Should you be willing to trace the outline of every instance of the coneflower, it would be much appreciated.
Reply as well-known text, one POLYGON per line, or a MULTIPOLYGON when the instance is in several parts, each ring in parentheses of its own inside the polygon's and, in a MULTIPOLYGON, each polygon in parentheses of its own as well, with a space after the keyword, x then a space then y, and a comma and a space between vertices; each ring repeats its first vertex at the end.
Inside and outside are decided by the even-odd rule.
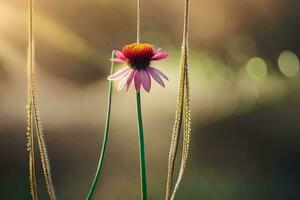
POLYGON ((144 89, 148 92, 150 92, 151 86, 151 77, 159 84, 163 87, 165 87, 164 80, 163 82, 162 78, 168 80, 167 76, 161 71, 151 66, 151 62, 161 60, 166 58, 170 54, 166 53, 161 53, 159 49, 155 50, 153 45, 146 43, 135 43, 124 46, 122 51, 114 50, 115 54, 117 57, 112 60, 118 62, 122 62, 127 63, 128 66, 118 71, 114 74, 108 77, 109 80, 120 80, 119 87, 119 91, 126 87, 126 91, 128 90, 132 82, 134 82, 135 88, 136 91, 140 91, 141 85, 142 85, 144 89))
POLYGON ((176 112, 171 144, 169 155, 168 170, 167 182, 166 195, 165 200, 170 200, 168 199, 174 200, 177 191, 180 185, 186 166, 188 155, 190 142, 191 128, 191 109, 190 96, 189 69, 188 64, 189 54, 188 56, 189 50, 189 8, 190 0, 185 0, 185 9, 184 20, 183 37, 181 57, 181 68, 178 99, 177 100, 177 108, 176 112), (183 147, 182 151, 181 164, 179 174, 175 185, 173 189, 173 180, 175 163, 177 155, 178 148, 178 144, 182 126, 183 124, 183 147))
POLYGON ((147 188, 146 165, 145 147, 144 138, 143 125, 142 116, 141 101, 141 97, 140 90, 142 85, 146 92, 150 92, 151 88, 151 77, 159 84, 163 87, 165 87, 164 81, 162 79, 168 80, 167 76, 161 71, 151 66, 151 62, 164 59, 170 55, 167 53, 161 53, 159 49, 155 49, 153 45, 146 43, 137 43, 139 42, 127 45, 123 48, 122 52, 117 50, 114 51, 117 57, 111 60, 114 61, 127 63, 127 67, 123 68, 107 78, 110 80, 119 80, 119 91, 126 87, 126 91, 128 90, 132 82, 134 82, 135 89, 136 93, 136 101, 137 117, 139 138, 140 152, 141 183, 142 197, 143 200, 147 200, 147 188))
POLYGON ((102 148, 96 173, 92 185, 88 194, 85 200, 90 200, 92 197, 101 172, 105 156, 106 149, 109 130, 112 93, 112 81, 119 81, 119 91, 126 87, 126 92, 130 87, 133 82, 136 93, 136 102, 137 118, 139 141, 140 167, 141 187, 142 199, 147 200, 147 187, 146 164, 145 145, 144 138, 142 114, 141 103, 141 96, 140 91, 142 86, 149 93, 151 89, 151 78, 163 87, 166 87, 163 79, 168 80, 167 76, 163 72, 152 66, 152 62, 164 59, 168 57, 169 53, 162 53, 161 49, 157 49, 152 45, 148 43, 140 43, 140 20, 141 0, 137 0, 137 39, 136 43, 128 44, 123 47, 122 51, 116 50, 113 51, 111 61, 111 74, 108 76, 109 84, 108 107, 104 137, 102 144, 102 148), (126 67, 114 73, 113 74, 114 62, 118 62, 127 63, 126 67))
POLYGON ((140 43, 140 22, 141 0, 137 0, 137 39, 136 43, 129 44, 123 47, 122 51, 115 50, 116 58, 113 59, 113 61, 127 63, 127 67, 120 70, 114 74, 108 77, 109 80, 120 80, 119 87, 121 91, 125 86, 127 91, 133 81, 134 83, 136 94, 136 103, 137 119, 139 140, 140 170, 141 185, 142 199, 147 200, 147 185, 146 164, 145 145, 144 136, 142 115, 141 96, 141 91, 140 93, 141 86, 146 90, 144 91, 150 92, 151 88, 151 77, 159 84, 163 87, 165 86, 163 79, 168 80, 167 76, 161 71, 156 68, 152 67, 152 62, 164 59, 170 55, 167 53, 160 53, 161 49, 155 49, 154 46, 148 43, 140 43))
POLYGON ((36 128, 37 138, 38 142, 43 172, 44 177, 48 193, 51 200, 56 200, 56 196, 51 175, 51 170, 45 141, 37 104, 37 98, 35 84, 35 52, 34 45, 33 22, 33 0, 28 0, 29 10, 29 33, 27 59, 27 76, 28 97, 26 109, 27 111, 27 127, 26 131, 27 141, 27 148, 29 159, 29 179, 30 185, 31 195, 34 200, 38 199, 38 195, 36 181, 35 165, 34 130, 34 125, 36 128))

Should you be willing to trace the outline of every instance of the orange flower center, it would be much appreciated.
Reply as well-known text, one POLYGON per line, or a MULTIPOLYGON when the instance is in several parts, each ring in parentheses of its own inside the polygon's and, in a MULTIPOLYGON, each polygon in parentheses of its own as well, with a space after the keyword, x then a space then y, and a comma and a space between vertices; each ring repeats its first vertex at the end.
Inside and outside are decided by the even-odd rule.
POLYGON ((124 46, 122 52, 128 60, 128 65, 133 68, 138 69, 143 69, 149 67, 151 60, 151 59, 154 55, 154 46, 150 44, 146 43, 135 43, 131 44, 124 46))

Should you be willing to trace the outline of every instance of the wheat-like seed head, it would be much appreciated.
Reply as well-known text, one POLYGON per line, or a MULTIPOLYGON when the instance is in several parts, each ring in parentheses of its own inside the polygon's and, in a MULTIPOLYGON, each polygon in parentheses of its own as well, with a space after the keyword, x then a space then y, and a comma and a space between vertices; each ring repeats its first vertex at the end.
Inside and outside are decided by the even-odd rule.
POLYGON ((36 102, 36 96, 34 92, 33 94, 33 108, 34 112, 37 136, 39 146, 40 154, 42 165, 43 172, 46 185, 49 196, 51 200, 56 200, 56 197, 52 179, 51 170, 48 154, 46 143, 44 137, 43 128, 41 123, 39 111, 36 102))
POLYGON ((181 57, 181 69, 180 78, 179 93, 177 101, 177 108, 175 117, 175 121, 173 129, 171 145, 169 154, 168 173, 166 193, 166 200, 173 200, 182 180, 186 165, 189 151, 191 131, 191 101, 190 92, 189 73, 188 69, 189 67, 188 63, 189 55, 189 18, 189 0, 185 0, 185 11, 184 22, 183 37, 181 57), (180 135, 181 128, 182 122, 184 126, 183 131, 183 142, 181 164, 179 174, 174 188, 172 193, 172 186, 174 173, 174 169, 178 147, 178 142, 180 135))
POLYGON ((167 186, 166 193, 166 200, 168 200, 171 193, 172 187, 174 169, 175 165, 175 161, 178 147, 178 142, 180 134, 182 122, 183 114, 182 116, 183 111, 183 107, 184 87, 184 81, 185 71, 183 67, 181 67, 180 78, 179 92, 178 94, 176 110, 175 116, 175 120, 172 133, 171 144, 169 153, 168 168, 167 186))
POLYGON ((182 153, 181 164, 178 178, 174 188, 173 193, 171 197, 171 200, 174 200, 176 193, 179 187, 183 177, 187 162, 189 150, 190 143, 191 129, 191 107, 190 90, 189 79, 188 68, 186 68, 185 90, 184 101, 184 121, 183 119, 184 126, 183 145, 182 149, 182 153))
POLYGON ((32 197, 33 200, 38 200, 37 193, 36 177, 35 170, 35 162, 34 143, 33 122, 32 118, 33 120, 32 114, 33 116, 32 107, 32 97, 31 93, 33 86, 33 49, 32 28, 32 13, 33 1, 29 0, 29 43, 27 53, 27 62, 26 66, 27 74, 27 93, 28 91, 27 97, 26 114, 27 114, 26 118, 27 118, 26 136, 27 140, 27 148, 29 163, 29 181, 30 189, 32 197))
POLYGON ((33 123, 35 123, 38 141, 41 160, 42 164, 43 172, 46 184, 48 193, 51 200, 56 200, 55 192, 52 181, 51 174, 50 165, 46 146, 43 134, 42 126, 40 120, 38 107, 36 102, 36 98, 35 73, 35 51, 34 46, 33 23, 33 0, 28 0, 29 4, 29 37, 28 41, 29 45, 27 55, 27 80, 28 96, 26 109, 27 111, 27 126, 26 130, 27 144, 27 148, 29 159, 29 178, 31 194, 33 200, 38 200, 36 181, 35 167, 34 138, 34 134, 33 127, 34 127, 33 123))

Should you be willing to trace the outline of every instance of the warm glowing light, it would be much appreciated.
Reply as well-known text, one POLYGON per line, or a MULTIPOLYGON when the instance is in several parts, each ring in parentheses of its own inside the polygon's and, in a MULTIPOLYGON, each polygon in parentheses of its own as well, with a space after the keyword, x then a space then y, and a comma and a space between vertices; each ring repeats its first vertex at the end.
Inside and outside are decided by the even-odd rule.
POLYGON ((253 57, 247 62, 246 66, 247 72, 248 74, 251 78, 260 80, 264 78, 267 74, 267 66, 265 61, 261 58, 257 57, 253 57))
POLYGON ((296 75, 299 71, 299 60, 298 56, 291 51, 287 50, 281 53, 278 59, 278 65, 280 70, 284 75, 288 77, 292 77, 296 75))

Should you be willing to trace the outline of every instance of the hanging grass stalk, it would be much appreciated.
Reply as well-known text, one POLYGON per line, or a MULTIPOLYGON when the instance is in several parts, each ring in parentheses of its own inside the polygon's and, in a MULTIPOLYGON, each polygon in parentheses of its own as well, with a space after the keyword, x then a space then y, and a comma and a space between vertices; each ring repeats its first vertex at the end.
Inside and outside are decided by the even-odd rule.
POLYGON ((183 35, 182 49, 181 58, 181 68, 180 79, 179 92, 177 102, 177 108, 176 112, 171 144, 169 156, 168 169, 167 185, 166 192, 166 200, 173 200, 182 180, 183 176, 186 166, 188 155, 190 142, 191 128, 191 105, 190 92, 189 73, 188 69, 189 47, 189 6, 190 0, 185 0, 184 28, 183 35), (182 153, 181 164, 179 174, 174 189, 172 188, 175 164, 177 155, 179 138, 181 132, 182 124, 184 125, 183 130, 183 148, 182 153))
MULTIPOLYGON (((90 189, 88 194, 86 198, 86 200, 91 200, 95 189, 102 170, 105 157, 106 150, 108 138, 109 136, 110 118, 111 111, 112 93, 112 81, 109 81, 108 91, 107 108, 106 122, 103 140, 102 143, 102 147, 98 164, 96 172, 90 189)), ((111 65, 110 74, 112 74, 114 70, 114 60, 113 62, 114 56, 114 51, 112 51, 111 60, 111 65)))
POLYGON ((185 83, 186 85, 184 99, 184 108, 185 106, 184 113, 184 131, 183 146, 181 163, 179 175, 176 183, 174 189, 173 193, 171 197, 171 200, 174 200, 175 198, 176 193, 179 187, 183 177, 186 166, 189 150, 190 143, 191 129, 191 104, 190 91, 190 87, 188 70, 186 67, 186 78, 185 83))
POLYGON ((141 0, 137 0, 137 30, 136 28, 137 32, 137 43, 140 43, 140 37, 141 33, 140 35, 141 31, 139 30, 141 30, 140 23, 141 12, 140 14, 141 10, 141 0))
POLYGON ((171 195, 173 179, 175 164, 178 148, 178 142, 182 125, 183 115, 183 110, 184 106, 183 102, 184 96, 184 82, 185 72, 184 68, 181 68, 180 76, 180 80, 179 91, 177 101, 177 107, 175 117, 175 121, 174 123, 170 149, 169 153, 168 168, 167 182, 166 195, 166 200, 169 200, 171 195))
POLYGON ((32 86, 31 79, 31 64, 32 60, 30 59, 31 57, 31 45, 29 44, 28 52, 27 54, 28 58, 27 63, 28 83, 28 96, 26 108, 27 112, 27 126, 26 130, 27 144, 27 148, 29 163, 29 180, 31 195, 33 200, 34 200, 38 199, 37 194, 36 176, 35 169, 35 160, 34 139, 33 126, 33 122, 32 117, 33 119, 32 104, 32 100, 31 91, 32 86))
POLYGON ((33 106, 35 121, 35 125, 37 130, 37 136, 39 147, 41 160, 42 164, 42 168, 46 185, 48 193, 49 196, 51 200, 56 200, 56 196, 53 184, 51 172, 50 163, 47 150, 46 143, 44 137, 43 129, 42 127, 38 108, 36 104, 36 100, 35 93, 32 94, 33 98, 33 106))
POLYGON ((27 127, 26 131, 27 143, 27 148, 29 159, 29 180, 31 195, 33 200, 37 200, 38 199, 37 190, 36 178, 35 165, 35 157, 34 142, 33 121, 32 103, 33 101, 32 97, 33 79, 33 58, 34 60, 33 53, 33 26, 32 22, 33 18, 33 2, 34 1, 30 0, 28 1, 29 13, 29 29, 28 27, 29 33, 28 41, 27 60, 27 64, 26 68, 27 72, 27 88, 28 92, 27 96, 27 104, 26 108, 27 112, 27 127))
POLYGON ((29 0, 29 44, 27 56, 27 68, 28 78, 27 82, 28 92, 28 97, 26 109, 27 109, 27 145, 29 157, 29 177, 31 194, 33 200, 38 199, 37 188, 36 183, 35 164, 34 141, 34 132, 33 128, 35 125, 37 134, 40 154, 42 165, 43 173, 48 193, 51 200, 56 200, 56 197, 51 176, 51 170, 44 137, 39 115, 39 113, 36 101, 35 75, 35 52, 34 47, 33 24, 33 0, 29 0))

